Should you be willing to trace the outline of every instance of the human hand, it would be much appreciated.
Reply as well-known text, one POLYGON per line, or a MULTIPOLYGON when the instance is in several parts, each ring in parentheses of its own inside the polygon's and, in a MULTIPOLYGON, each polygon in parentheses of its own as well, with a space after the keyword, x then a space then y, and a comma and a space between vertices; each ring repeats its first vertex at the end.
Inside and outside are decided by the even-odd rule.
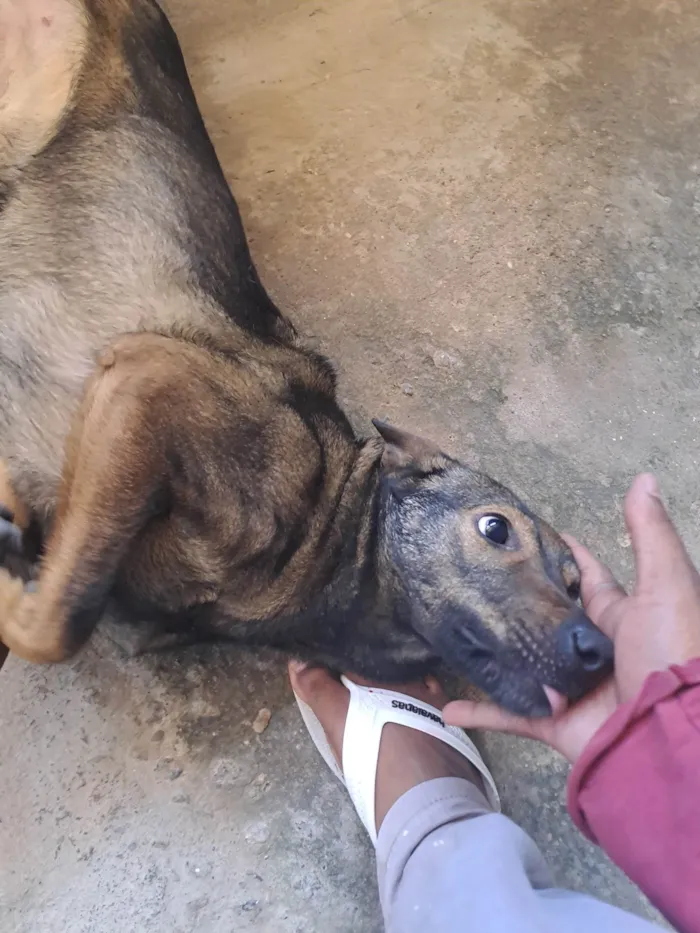
POLYGON ((700 657, 700 577, 663 506, 655 478, 648 473, 636 477, 625 499, 625 519, 633 547, 637 580, 632 593, 628 596, 607 568, 574 539, 567 538, 581 573, 582 603, 588 615, 614 642, 615 672, 612 678, 570 708, 562 695, 546 687, 554 715, 544 719, 529 719, 512 715, 492 704, 461 700, 448 704, 443 711, 445 722, 467 728, 485 728, 538 739, 559 751, 573 763, 591 738, 619 705, 636 697, 649 673, 700 657))

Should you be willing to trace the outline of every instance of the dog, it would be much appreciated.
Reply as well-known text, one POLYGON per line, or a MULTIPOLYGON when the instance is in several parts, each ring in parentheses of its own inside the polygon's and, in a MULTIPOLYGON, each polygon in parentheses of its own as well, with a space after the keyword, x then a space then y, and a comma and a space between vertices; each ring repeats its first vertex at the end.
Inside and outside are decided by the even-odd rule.
POLYGON ((0 536, 8 552, 26 546, 32 527, 41 541, 36 578, 28 582, 0 568, 0 639, 11 651, 34 662, 59 662, 80 649, 108 608, 124 620, 187 640, 214 638, 269 646, 364 676, 397 681, 424 674, 443 660, 513 712, 531 715, 550 713, 545 684, 576 700, 611 672, 612 646, 579 608, 579 571, 563 540, 507 489, 451 457, 430 442, 377 421, 378 436, 358 440, 336 400, 334 371, 326 359, 309 349, 268 296, 253 265, 239 214, 200 115, 175 34, 155 0, 0 0, 0 30, 6 39, 0 72, 0 453, 5 465, 0 536))

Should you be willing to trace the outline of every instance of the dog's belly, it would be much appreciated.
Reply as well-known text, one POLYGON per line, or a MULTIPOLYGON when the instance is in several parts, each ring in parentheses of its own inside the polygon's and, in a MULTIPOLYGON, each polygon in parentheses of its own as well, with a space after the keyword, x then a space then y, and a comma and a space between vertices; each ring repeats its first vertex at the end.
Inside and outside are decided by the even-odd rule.
MULTIPOLYGON (((42 283, 0 297, 0 456, 7 464, 11 480, 19 498, 40 515, 50 515, 54 510, 60 484, 66 440, 83 395, 85 381, 93 373, 99 352, 124 333, 141 330, 167 331, 185 325, 212 328, 212 321, 204 314, 196 314, 184 295, 162 307, 163 313, 149 313, 143 302, 134 300, 131 308, 140 307, 139 315, 109 314, 104 311, 114 310, 113 303, 101 301, 100 289, 71 305, 70 298, 60 292, 55 283, 42 283), (176 308, 187 303, 187 314, 180 318, 176 308), (90 308, 106 310, 90 314, 90 308)), ((216 326, 229 326, 220 314, 216 314, 216 326)), ((119 294, 128 296, 129 290, 122 289, 119 294)))
MULTIPOLYGON (((152 293, 125 278, 120 285, 105 276, 87 289, 77 288, 74 280, 61 289, 57 282, 46 278, 16 285, 15 289, 0 289, 0 457, 6 462, 16 494, 40 516, 50 516, 55 507, 61 478, 66 440, 83 395, 86 379, 93 373, 99 352, 124 333, 144 330, 165 332, 182 327, 218 328, 230 326, 220 311, 196 304, 184 291, 162 284, 163 300, 155 301, 152 293)), ((12 281, 12 274, 3 277, 0 263, 0 277, 12 281)))
MULTIPOLYGON (((232 199, 221 203, 208 225, 198 218, 203 234, 193 234, 194 212, 173 191, 170 174, 193 173, 192 161, 180 142, 151 123, 131 119, 106 131, 81 136, 81 148, 70 153, 71 164, 63 170, 60 185, 48 184, 53 167, 40 159, 15 187, 15 195, 0 208, 0 456, 6 460, 18 495, 40 514, 53 511, 59 486, 65 441, 82 395, 83 386, 101 351, 120 334, 139 332, 231 331, 240 304, 242 329, 248 329, 247 308, 273 332, 281 320, 271 303, 260 308, 261 293, 250 294, 250 259, 232 199), (233 305, 225 310, 198 280, 208 281, 212 265, 217 265, 217 274, 230 276, 233 305), (217 245, 225 244, 229 264, 211 259, 217 245)), ((208 175, 194 175, 203 186, 208 175)), ((201 195, 206 213, 206 188, 201 195)))
POLYGON ((66 315, 65 300, 54 283, 44 281, 17 287, 0 294, 0 432, 0 457, 7 463, 11 480, 19 497, 42 515, 53 511, 60 481, 65 441, 81 396, 83 383, 92 369, 99 338, 99 329, 83 330, 71 326, 70 315, 66 315))

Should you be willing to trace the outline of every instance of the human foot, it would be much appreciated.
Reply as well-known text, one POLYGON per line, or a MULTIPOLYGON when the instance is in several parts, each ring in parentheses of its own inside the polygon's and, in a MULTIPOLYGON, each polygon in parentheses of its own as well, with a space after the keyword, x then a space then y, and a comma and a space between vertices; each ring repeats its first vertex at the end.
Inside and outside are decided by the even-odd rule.
MULTIPOLYGON (((387 722, 382 731, 377 766, 374 807, 375 827, 378 832, 384 818, 398 798, 417 785, 436 778, 449 777, 465 778, 484 791, 481 775, 462 753, 439 739, 413 728, 393 722, 387 722)), ((289 675, 295 694, 310 707, 322 726, 338 765, 342 767, 344 733, 350 700, 349 690, 325 669, 293 661, 289 665, 289 675)), ((449 700, 435 679, 386 688, 380 684, 353 677, 355 683, 369 688, 388 689, 426 703, 440 710, 449 700)))

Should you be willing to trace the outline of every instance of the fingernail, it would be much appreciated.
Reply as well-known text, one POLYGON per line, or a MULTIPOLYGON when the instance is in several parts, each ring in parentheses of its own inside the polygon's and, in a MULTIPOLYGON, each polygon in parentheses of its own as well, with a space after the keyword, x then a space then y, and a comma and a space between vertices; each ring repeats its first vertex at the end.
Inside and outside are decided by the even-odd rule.
POLYGON ((289 667, 292 672, 296 674, 300 674, 308 667, 307 663, 298 659, 292 659, 289 663, 289 667))
POLYGON ((660 488, 656 476, 650 472, 640 475, 639 482, 644 492, 651 496, 658 498, 660 498, 660 488))

